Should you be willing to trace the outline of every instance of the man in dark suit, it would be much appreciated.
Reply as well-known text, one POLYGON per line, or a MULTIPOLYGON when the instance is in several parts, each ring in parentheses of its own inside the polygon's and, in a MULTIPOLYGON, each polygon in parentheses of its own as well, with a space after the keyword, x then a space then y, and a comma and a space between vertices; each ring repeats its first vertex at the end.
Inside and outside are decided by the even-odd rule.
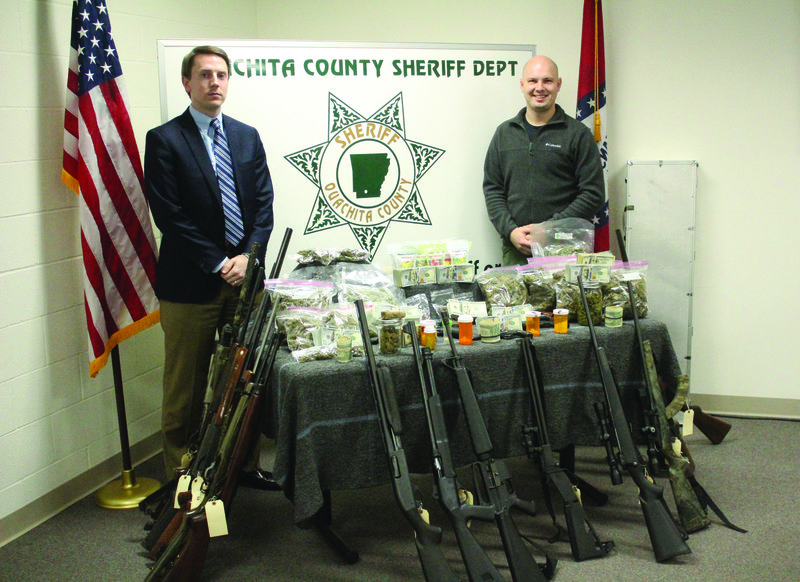
POLYGON ((180 465, 191 435, 198 429, 211 356, 221 328, 233 319, 248 261, 248 251, 254 242, 260 243, 260 260, 262 264, 273 225, 273 188, 263 145, 256 129, 220 113, 227 94, 230 75, 230 62, 226 53, 218 47, 202 46, 193 49, 182 61, 182 83, 192 103, 183 114, 148 132, 145 153, 145 174, 146 192, 155 222, 162 235, 157 269, 156 292, 161 304, 161 323, 165 338, 165 364, 163 384, 162 431, 165 460, 168 475, 180 465), (220 147, 219 139, 228 142, 220 147))

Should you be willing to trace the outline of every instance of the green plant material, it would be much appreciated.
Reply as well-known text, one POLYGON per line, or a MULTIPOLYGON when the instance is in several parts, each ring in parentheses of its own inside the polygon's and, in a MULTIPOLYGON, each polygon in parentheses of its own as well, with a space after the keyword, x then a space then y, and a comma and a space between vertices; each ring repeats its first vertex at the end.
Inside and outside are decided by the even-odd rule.
POLYGON ((517 276, 516 272, 499 271, 488 271, 479 276, 478 282, 488 304, 508 307, 511 306, 521 305, 527 302, 527 291, 524 282, 517 276))
POLYGON ((525 283, 528 295, 527 303, 531 305, 534 310, 548 312, 556 307, 556 293, 553 285, 551 276, 546 276, 544 272, 540 270, 526 272, 523 275, 523 282, 525 283))

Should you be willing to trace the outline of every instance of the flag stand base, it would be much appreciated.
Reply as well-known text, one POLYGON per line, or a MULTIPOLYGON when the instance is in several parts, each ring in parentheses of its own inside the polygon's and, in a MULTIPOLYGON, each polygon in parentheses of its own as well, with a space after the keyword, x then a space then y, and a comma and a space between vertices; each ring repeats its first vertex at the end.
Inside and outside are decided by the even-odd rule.
POLYGON ((137 479, 133 470, 123 470, 121 478, 104 486, 95 493, 95 501, 98 506, 108 509, 129 509, 138 507, 139 503, 162 486, 156 479, 146 478, 137 479))

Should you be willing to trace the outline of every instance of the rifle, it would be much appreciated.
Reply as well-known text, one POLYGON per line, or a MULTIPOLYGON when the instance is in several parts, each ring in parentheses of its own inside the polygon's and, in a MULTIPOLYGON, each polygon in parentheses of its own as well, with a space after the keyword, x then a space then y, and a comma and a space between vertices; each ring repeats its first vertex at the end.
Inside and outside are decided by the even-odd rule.
POLYGON ((411 480, 406 457, 400 437, 403 430, 390 371, 385 364, 376 362, 372 347, 367 319, 362 299, 357 299, 355 303, 363 343, 368 375, 377 411, 383 442, 387 455, 394 494, 399 507, 415 532, 415 544, 425 578, 427 582, 459 582, 458 578, 451 568, 439 545, 442 537, 442 530, 428 523, 419 490, 411 480))
MULTIPOLYGON (((205 518, 202 511, 188 514, 203 503, 209 489, 217 493, 213 488, 212 479, 225 477, 227 485, 224 502, 230 501, 236 488, 230 485, 230 478, 238 483, 238 473, 244 460, 240 457, 230 458, 234 444, 244 439, 239 448, 250 449, 254 428, 248 428, 240 435, 241 426, 250 427, 248 423, 257 421, 262 389, 270 374, 279 343, 274 330, 274 320, 276 309, 269 296, 260 293, 264 278, 264 270, 258 266, 259 245, 255 242, 251 248, 248 264, 232 326, 227 324, 223 330, 212 361, 200 429, 190 445, 187 465, 176 472, 182 477, 177 484, 173 481, 164 488, 169 495, 161 493, 168 501, 178 498, 187 487, 186 482, 192 484, 193 500, 189 510, 176 510, 171 504, 158 506, 159 515, 143 543, 151 559, 158 560, 165 548, 171 544, 179 525, 189 518, 200 522, 205 518), (254 302, 261 297, 257 312, 251 316, 254 302), (269 314, 270 321, 264 334, 265 322, 269 314), (251 407, 249 403, 252 398, 255 405, 251 407), (260 349, 254 349, 260 340, 260 349)), ((287 228, 272 272, 279 270, 287 251, 292 229, 287 228)), ((139 507, 152 516, 152 501, 144 500, 139 507)))
POLYGON ((258 244, 254 243, 252 248, 234 319, 236 329, 229 325, 225 326, 214 354, 209 373, 209 377, 204 397, 204 407, 199 430, 192 438, 183 461, 185 466, 176 469, 176 479, 172 480, 156 494, 165 501, 156 506, 157 514, 150 512, 151 501, 145 499, 139 507, 156 520, 145 528, 150 530, 143 543, 151 559, 156 559, 171 540, 177 524, 183 519, 183 512, 178 510, 177 495, 190 489, 192 483, 197 480, 195 491, 199 490, 205 474, 218 448, 220 436, 224 433, 222 422, 226 415, 222 414, 233 401, 245 362, 247 349, 238 342, 232 342, 233 338, 241 338, 242 319, 249 317, 254 289, 252 281, 256 279, 255 271, 259 271, 259 280, 264 278, 257 266, 258 244), (176 504, 168 503, 174 499, 176 504))
MULTIPOLYGON (((689 459, 680 452, 673 446, 676 440, 673 431, 678 428, 666 415, 663 399, 657 382, 655 364, 649 340, 644 340, 641 347, 642 353, 644 372, 648 389, 655 407, 658 412, 658 420, 662 437, 660 452, 664 457, 668 466, 668 475, 679 518, 684 529, 689 533, 701 530, 710 524, 706 510, 701 505, 688 479, 691 470, 689 459)), ((680 376, 679 382, 688 384, 688 376, 680 376)), ((637 337, 642 335, 637 327, 637 337)))
MULTIPOLYGON (((517 509, 531 516, 535 516, 535 505, 531 502, 521 500, 516 494, 512 484, 510 472, 504 462, 492 457, 493 446, 474 391, 469 371, 463 364, 452 335, 448 329, 449 315, 445 309, 442 318, 445 323, 445 334, 449 340, 452 356, 445 361, 445 365, 455 373, 461 401, 473 451, 477 460, 473 465, 474 486, 479 498, 479 505, 487 505, 492 508, 513 580, 552 578, 557 562, 548 556, 544 566, 538 565, 529 551, 511 515, 511 508, 517 509), (484 499, 484 491, 488 498, 484 499)), ((433 355, 423 350, 426 363, 430 363, 433 355)), ((431 391, 435 391, 432 372, 428 370, 431 386, 431 391)), ((437 395, 436 403, 440 413, 441 409, 437 395)))
MULTIPOLYGON (((220 442, 210 463, 193 484, 193 499, 190 508, 178 514, 169 528, 174 530, 174 522, 179 520, 179 525, 146 578, 146 582, 161 580, 172 582, 197 580, 202 570, 210 541, 207 505, 221 503, 226 514, 230 512, 231 503, 238 484, 239 474, 253 442, 253 433, 258 425, 263 389, 269 380, 277 351, 283 337, 274 324, 279 305, 279 300, 272 307, 263 340, 252 350, 257 353, 252 370, 246 370, 243 374, 245 386, 232 411, 228 413, 224 431, 216 437, 220 442)), ((224 403, 220 403, 215 420, 208 428, 217 427, 216 422, 223 413, 224 403)), ((262 302, 268 301, 268 297, 263 297, 262 302)))
MULTIPOLYGON (((731 424, 704 412, 699 406, 685 406, 686 393, 682 395, 683 399, 678 406, 678 410, 682 409, 687 410, 691 409, 694 413, 694 424, 709 440, 713 444, 720 444, 732 427, 731 424)), ((628 262, 625 240, 621 230, 617 228, 616 235, 621 258, 624 262, 628 262)), ((667 417, 672 418, 673 414, 670 414, 670 408, 675 404, 675 400, 667 406, 667 417)), ((631 303, 633 305, 633 295, 630 282, 628 284, 631 303)), ((633 309, 635 317, 636 313, 633 309)))
MULTIPOLYGON (((650 342, 643 339, 638 317, 632 283, 629 279, 627 282, 636 335, 648 398, 640 400, 651 412, 657 427, 655 432, 659 439, 658 451, 666 462, 670 484, 681 524, 686 531, 690 533, 703 529, 710 524, 706 508, 710 506, 726 526, 743 534, 747 531, 732 524, 697 480, 694 474, 695 466, 687 447, 681 436, 681 426, 672 419, 676 412, 684 407, 689 390, 689 378, 685 375, 680 375, 675 396, 669 406, 665 406, 650 342)), ((617 233, 621 254, 627 260, 625 244, 619 229, 617 233)), ((717 442, 720 442, 730 428, 730 424, 720 421, 724 432, 717 442)))
MULTIPOLYGON (((662 451, 669 467, 669 477, 682 525, 690 533, 707 527, 710 523, 707 514, 707 508, 711 508, 725 526, 740 533, 747 533, 745 530, 733 524, 716 504, 695 477, 695 465, 687 446, 680 434, 680 425, 672 420, 670 415, 666 412, 660 390, 656 390, 653 394, 658 407, 663 431, 670 436, 663 443, 662 451)), ((651 384, 655 385, 657 375, 654 359, 649 341, 644 341, 645 372, 651 379, 651 384)), ((678 393, 688 393, 688 376, 680 376, 678 393)))
MULTIPOLYGON (((688 460, 673 447, 675 423, 668 419, 658 380, 652 349, 649 340, 644 340, 637 312, 636 298, 631 279, 626 279, 639 355, 643 371, 644 383, 637 391, 645 420, 644 430, 647 437, 648 460, 652 476, 660 473, 663 468, 661 461, 666 461, 670 485, 680 521, 686 532, 691 533, 706 528, 710 523, 706 511, 701 505, 688 480, 688 460)), ((679 394, 688 392, 688 377, 682 374, 679 378, 679 383, 684 389, 678 389, 679 394)), ((627 262, 625 243, 621 237, 621 231, 617 230, 618 240, 621 254, 627 262)))
MULTIPOLYGON (((609 466, 618 464, 631 476, 639 490, 638 496, 656 560, 662 562, 683 554, 692 553, 686 542, 686 533, 680 531, 671 514, 663 496, 663 488, 652 481, 645 470, 645 464, 635 443, 624 411, 618 386, 604 349, 599 345, 591 318, 587 318, 589 329, 610 419, 610 438, 606 441, 607 452, 613 453, 612 437, 619 452, 609 455, 609 466)), ((590 312, 580 272, 577 279, 582 301, 586 314, 590 312)))
POLYGON ((538 377, 537 360, 534 347, 530 338, 519 339, 526 371, 526 377, 531 397, 533 424, 522 425, 523 441, 528 457, 539 462, 541 466, 544 484, 544 491, 555 525, 556 519, 551 506, 548 485, 554 489, 562 500, 564 513, 572 555, 578 561, 602 557, 609 553, 614 546, 613 541, 602 542, 587 518, 578 495, 578 488, 572 482, 566 470, 557 464, 554 458, 548 433, 542 388, 538 377))

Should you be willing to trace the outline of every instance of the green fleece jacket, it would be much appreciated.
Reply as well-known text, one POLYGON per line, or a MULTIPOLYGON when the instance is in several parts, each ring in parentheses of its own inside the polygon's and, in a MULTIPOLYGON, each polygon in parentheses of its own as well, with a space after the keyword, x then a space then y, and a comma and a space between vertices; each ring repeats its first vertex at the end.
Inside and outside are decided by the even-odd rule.
POLYGON ((585 125, 566 114, 560 106, 556 105, 556 112, 547 125, 543 126, 534 140, 530 141, 524 123, 525 107, 514 117, 499 125, 491 141, 485 159, 483 189, 489 217, 500 236, 507 240, 511 231, 520 226, 551 220, 574 217, 590 220, 604 206, 605 190, 602 164, 597 145, 590 131, 585 125))

